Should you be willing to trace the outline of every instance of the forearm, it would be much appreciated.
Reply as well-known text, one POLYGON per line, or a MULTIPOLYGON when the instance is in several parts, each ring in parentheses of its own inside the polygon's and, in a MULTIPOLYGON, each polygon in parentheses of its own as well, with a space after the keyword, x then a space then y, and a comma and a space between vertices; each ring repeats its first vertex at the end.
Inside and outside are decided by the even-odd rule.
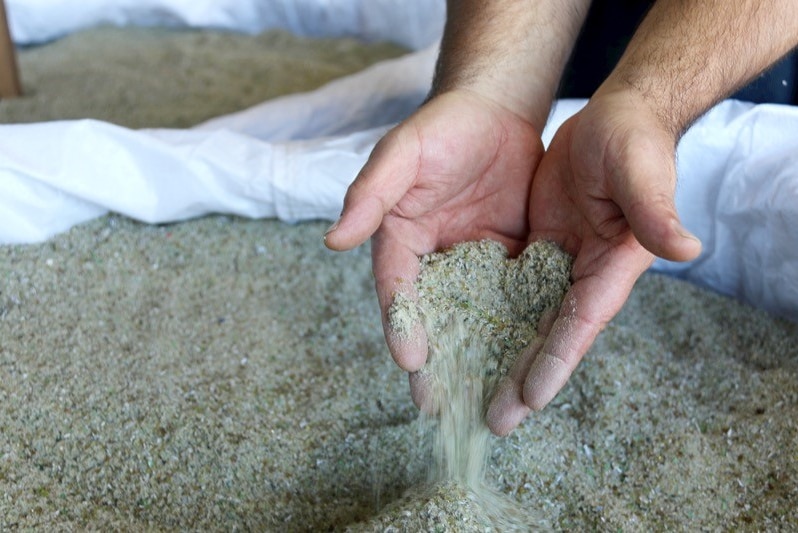
POLYGON ((448 14, 432 91, 433 96, 452 89, 467 89, 492 99, 528 120, 540 131, 544 125, 561 76, 587 11, 590 0, 447 0, 448 14))
POLYGON ((632 89, 650 106, 662 122, 664 127, 678 136, 698 117, 709 108, 761 73, 798 44, 798 0, 658 0, 641 25, 616 68, 598 92, 632 89))

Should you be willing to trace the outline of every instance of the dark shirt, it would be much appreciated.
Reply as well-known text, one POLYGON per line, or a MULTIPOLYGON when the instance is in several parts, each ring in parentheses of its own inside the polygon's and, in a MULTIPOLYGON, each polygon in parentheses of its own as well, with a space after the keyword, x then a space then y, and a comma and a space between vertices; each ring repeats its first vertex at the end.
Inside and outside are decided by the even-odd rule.
MULTIPOLYGON (((594 0, 562 81, 558 96, 566 98, 589 98, 616 65, 634 32, 650 7, 654 4, 654 0, 594 0)), ((737 99, 760 103, 798 104, 798 51, 794 50, 731 97, 737 99)))

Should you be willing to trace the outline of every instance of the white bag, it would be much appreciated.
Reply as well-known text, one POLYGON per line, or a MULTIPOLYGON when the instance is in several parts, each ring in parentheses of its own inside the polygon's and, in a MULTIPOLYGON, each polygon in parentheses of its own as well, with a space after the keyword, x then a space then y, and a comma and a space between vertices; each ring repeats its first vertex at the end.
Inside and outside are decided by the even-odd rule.
MULTIPOLYGON (((110 210, 149 223, 171 222, 211 213, 228 213, 251 217, 276 217, 288 221, 337 218, 346 189, 387 127, 408 115, 422 102, 430 84, 443 15, 443 2, 416 0, 412 3, 362 0, 278 2, 231 0, 217 2, 157 1, 6 0, 15 40, 34 43, 98 23, 210 26, 254 32, 277 26, 305 35, 354 35, 364 38, 390 38, 421 50, 404 57, 387 61, 308 93, 282 97, 241 112, 208 121, 191 130, 131 130, 92 120, 0 126, 0 243, 38 242, 110 210)), ((798 321, 798 214, 798 107, 725 101, 708 112, 686 133, 678 148, 679 183, 675 202, 685 225, 702 240, 705 249, 695 262, 679 264, 658 260, 652 268, 690 280, 798 321)), ((560 123, 584 106, 584 101, 559 101, 543 135, 547 143, 560 123)))

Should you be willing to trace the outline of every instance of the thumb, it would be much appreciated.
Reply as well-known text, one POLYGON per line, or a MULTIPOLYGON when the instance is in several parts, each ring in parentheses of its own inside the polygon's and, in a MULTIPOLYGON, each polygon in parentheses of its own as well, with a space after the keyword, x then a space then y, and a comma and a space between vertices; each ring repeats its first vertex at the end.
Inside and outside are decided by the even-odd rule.
POLYGON ((671 151, 664 150, 648 136, 639 139, 638 149, 627 158, 625 168, 617 168, 613 181, 622 185, 618 188, 616 200, 624 214, 633 233, 642 246, 655 255, 668 260, 677 261, 688 261, 697 257, 701 251, 701 244, 698 238, 683 227, 677 213, 674 201, 674 185, 676 181, 675 161, 671 151))
POLYGON ((408 135, 405 128, 400 126, 390 131, 377 143, 368 160, 347 191, 341 216, 327 231, 324 238, 327 248, 341 251, 353 248, 361 244, 374 234, 381 224, 383 218, 401 199, 414 183, 417 175, 419 156, 417 136, 408 135))

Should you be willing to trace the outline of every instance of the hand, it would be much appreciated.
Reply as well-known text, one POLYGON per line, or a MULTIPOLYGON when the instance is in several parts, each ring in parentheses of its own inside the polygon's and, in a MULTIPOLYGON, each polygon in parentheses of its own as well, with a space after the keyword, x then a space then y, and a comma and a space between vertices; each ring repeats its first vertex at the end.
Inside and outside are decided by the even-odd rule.
POLYGON ((630 91, 604 92, 600 90, 581 111, 563 124, 555 135, 535 174, 530 201, 531 240, 548 239, 558 243, 575 257, 572 273, 572 284, 553 323, 541 324, 546 341, 533 344, 522 354, 509 375, 500 385, 487 412, 487 424, 498 435, 506 435, 532 410, 541 410, 559 392, 597 335, 624 304, 636 280, 651 264, 655 255, 671 260, 682 261, 693 259, 700 253, 700 242, 681 227, 673 201, 676 178, 674 154, 676 142, 675 135, 664 126, 643 100, 630 91))
MULTIPOLYGON (((426 362, 427 340, 420 327, 413 340, 403 340, 392 334, 386 318, 395 290, 410 292, 419 268, 418 257, 462 241, 490 238, 504 243, 513 254, 521 252, 528 239, 528 201, 533 173, 543 153, 539 132, 527 121, 487 98, 471 91, 455 90, 436 96, 404 122, 389 132, 376 146, 366 164, 347 192, 342 216, 325 237, 326 246, 338 250, 349 249, 362 243, 373 234, 373 268, 387 343, 396 363, 406 371, 415 372, 426 362)), ((411 393, 417 405, 421 404, 422 388, 411 373, 411 393)))

